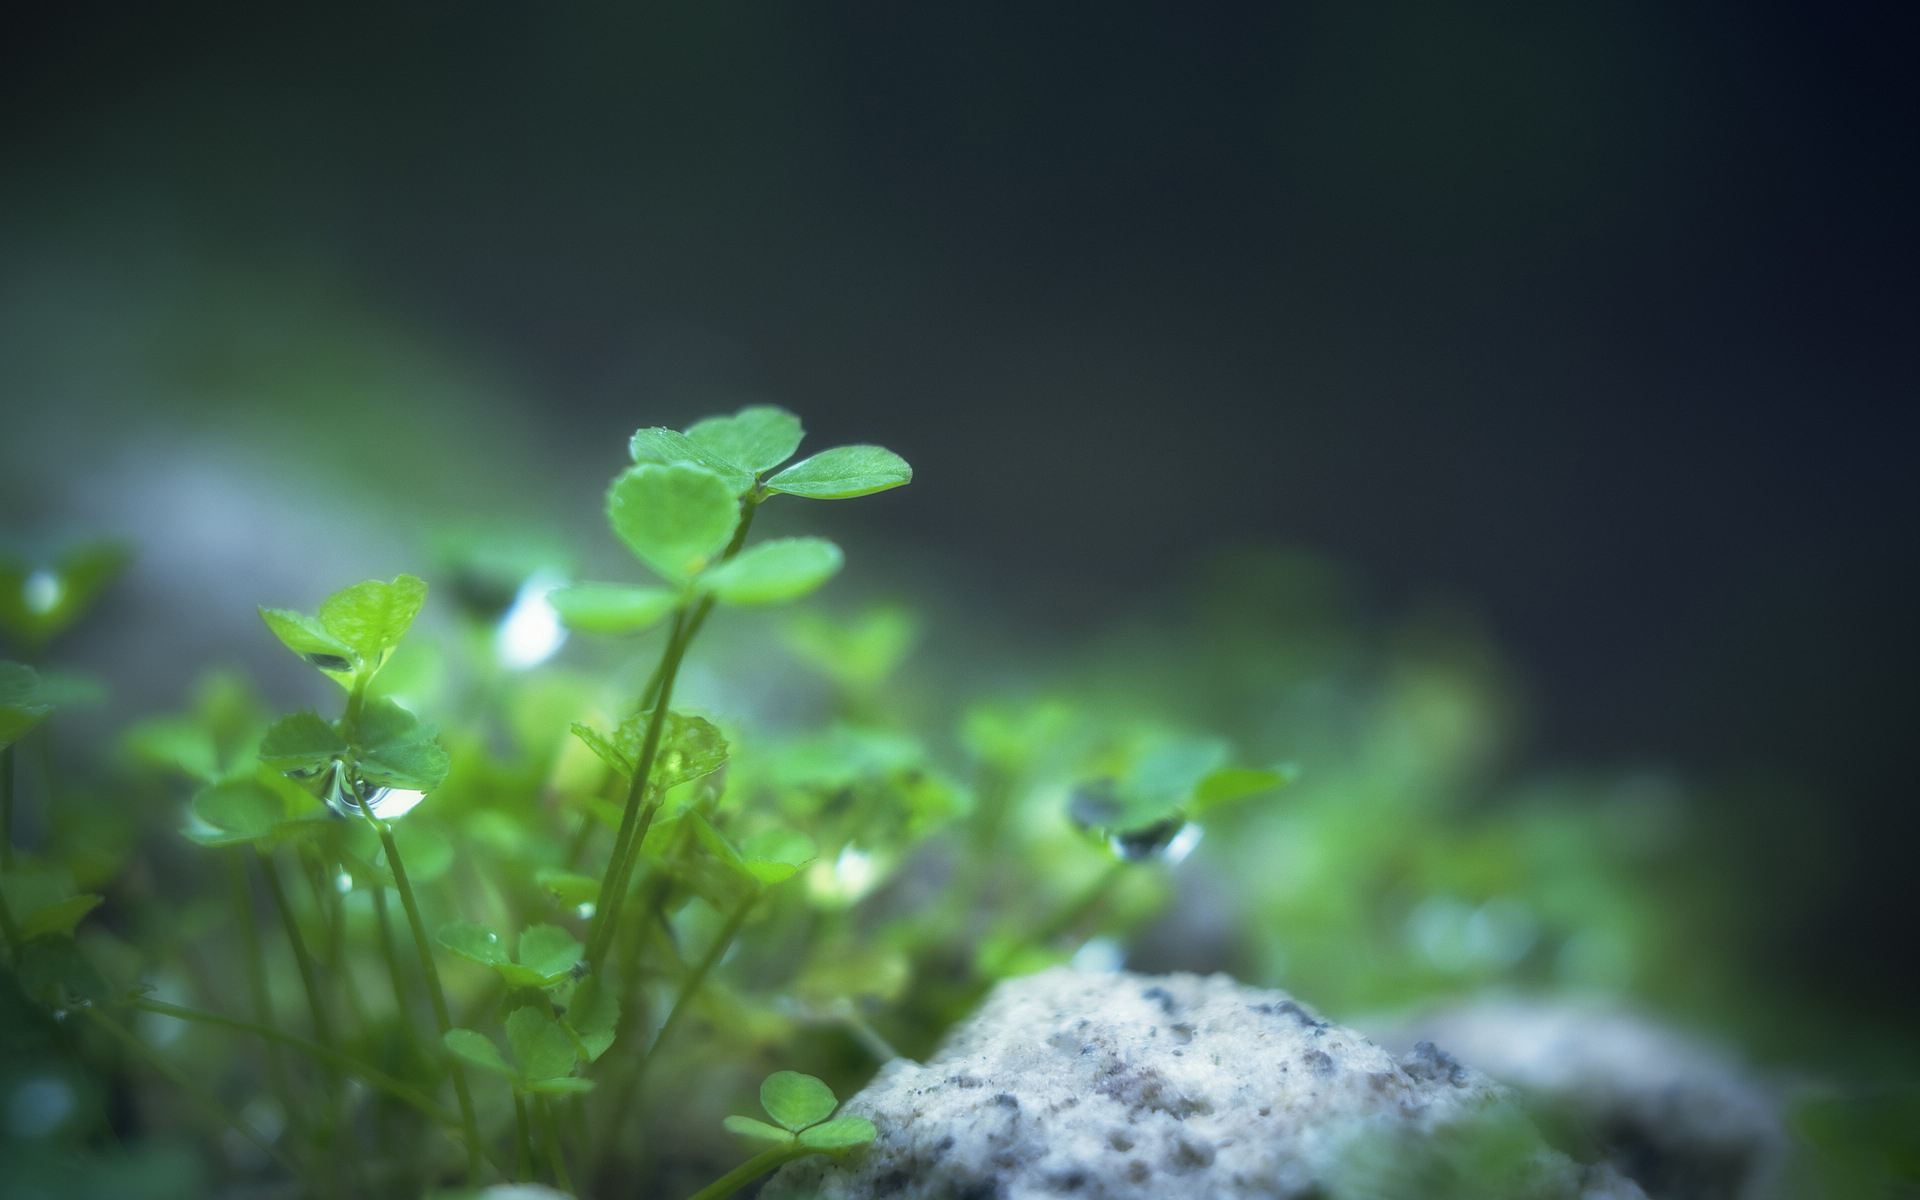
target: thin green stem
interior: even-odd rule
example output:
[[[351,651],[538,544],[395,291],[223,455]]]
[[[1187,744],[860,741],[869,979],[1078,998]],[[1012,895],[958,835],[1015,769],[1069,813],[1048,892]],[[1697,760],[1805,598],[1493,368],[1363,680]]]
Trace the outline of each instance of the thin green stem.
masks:
[[[272,901],[282,923],[308,1002],[316,1041],[330,1049],[336,1048],[333,1026],[313,960],[290,903],[271,854],[262,854],[259,859],[262,874]]]
[[[337,1054],[334,1030],[315,966],[270,852],[260,854],[259,861],[271,898],[282,922],[307,998],[316,1042]],[[339,1135],[344,1103],[342,1077],[337,1067],[329,1065],[323,1069],[329,1099],[328,1112],[324,1122],[327,1143],[333,1144]],[[324,1154],[329,1193],[340,1193],[339,1158],[332,1154]]]
[[[644,1054],[622,1084],[610,1108],[609,1128],[620,1129],[650,1065],[675,1031],[711,972],[731,946],[744,922],[760,898],[757,892],[749,895],[735,907],[705,953],[683,980],[667,1016]]]
[[[301,1175],[300,1168],[285,1153],[268,1141],[210,1092],[200,1086],[183,1070],[148,1047],[129,1031],[97,1009],[89,1008],[84,1010],[94,1023],[132,1055],[140,1059],[207,1110],[210,1115],[231,1128],[297,1178]]]
[[[0,867],[10,870],[13,866],[13,848],[12,839],[15,790],[15,747],[11,744],[0,750]]]
[[[688,1200],[719,1200],[732,1195],[741,1188],[795,1158],[804,1156],[807,1152],[795,1142],[772,1147],[754,1156],[692,1195]]]
[[[642,702],[650,713],[647,729],[626,796],[621,824],[589,932],[587,961],[597,971],[606,956],[638,855],[658,804],[645,802],[650,778],[673,688],[684,654],[715,605],[711,595],[698,602],[690,613],[684,609],[676,615],[675,628]],[[744,544],[756,513],[759,497],[750,493],[744,502],[741,519],[717,561],[724,562],[735,556]]]
[[[11,960],[17,964],[21,956],[23,941],[19,928],[4,895],[4,891],[0,889],[0,936],[4,936]]]
[[[254,917],[253,899],[246,879],[244,849],[237,847],[224,856],[227,865],[236,921],[238,925],[249,992],[255,1018],[263,1028],[273,1028],[275,1021],[264,951]],[[269,1045],[266,1054],[266,1072],[270,1087],[290,1128],[303,1126],[303,1115],[296,1104],[284,1061],[277,1047]]]
[[[528,1114],[524,1098],[517,1089],[514,1094],[514,1102],[516,1122],[516,1180],[524,1182],[530,1179],[532,1167],[532,1150]]]
[[[143,1011],[184,1021],[228,1029],[258,1037],[275,1044],[298,1050],[327,1066],[340,1069],[450,1128],[457,1126],[457,1118],[420,1090],[364,1061],[311,1040],[262,1024],[146,998],[132,1000],[132,1006]]]
[[[731,946],[742,926],[760,897],[757,892],[750,895],[734,908],[706,952],[683,982],[666,1018],[648,1049],[647,1060],[651,1059],[668,1040],[713,969]]]
[[[634,766],[624,806],[622,821],[607,874],[603,879],[587,950],[587,961],[597,972],[612,940],[633,867],[659,804],[647,797],[648,785],[661,739],[675,678],[688,644],[684,636],[668,646],[660,692],[649,717],[641,749]]]
[[[558,1127],[548,1100],[544,1096],[535,1099],[535,1105],[546,1153],[555,1182],[560,1190],[570,1195],[574,1192]]]
[[[392,985],[397,1016],[403,1026],[412,1029],[412,1018],[404,975],[391,932],[384,886],[377,884],[371,889],[378,942]]]
[[[447,1002],[422,916],[389,825],[384,822],[376,822],[381,842],[408,920],[440,1036],[443,1040],[452,1027]],[[481,1169],[481,1152],[476,1114],[463,1068],[442,1050],[440,1057],[447,1063],[459,1106],[463,1132],[467,1143],[469,1175],[477,1180]]]

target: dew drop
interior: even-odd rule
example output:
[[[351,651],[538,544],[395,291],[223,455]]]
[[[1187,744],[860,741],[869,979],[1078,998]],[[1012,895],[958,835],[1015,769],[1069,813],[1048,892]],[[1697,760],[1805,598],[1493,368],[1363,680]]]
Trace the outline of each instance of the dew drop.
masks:
[[[337,891],[342,894],[346,894],[352,891],[353,881],[352,875],[343,869],[336,876],[334,882]]]
[[[350,788],[347,783],[344,764],[334,762],[322,797],[332,810],[342,817],[358,817],[362,811],[379,820],[397,819],[409,812],[424,799],[424,793],[408,789],[380,787],[361,780],[357,788]]]
[[[593,918],[596,912],[596,905],[591,901],[578,904],[575,911],[578,918],[582,920],[589,920]]]

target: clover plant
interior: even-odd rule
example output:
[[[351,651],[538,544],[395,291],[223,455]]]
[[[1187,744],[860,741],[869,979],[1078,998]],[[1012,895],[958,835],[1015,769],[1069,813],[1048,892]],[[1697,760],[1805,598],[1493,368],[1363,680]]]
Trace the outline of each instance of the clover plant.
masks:
[[[213,882],[171,913],[139,906],[140,876],[70,840],[48,855],[7,859],[0,884],[9,970],[39,1012],[86,1015],[96,1055],[148,1074],[190,1102],[173,1119],[254,1148],[249,1173],[331,1198],[538,1183],[589,1196],[621,1190],[636,1172],[719,1170],[691,1131],[704,1115],[685,1095],[727,1096],[778,1060],[855,1082],[898,1050],[920,1051],[999,977],[1069,956],[1089,938],[1139,922],[1165,894],[1164,872],[1229,803],[1281,786],[1285,770],[1243,765],[1223,740],[1147,720],[1096,720],[1069,704],[975,706],[953,740],[898,697],[922,623],[901,605],[790,613],[777,627],[818,693],[814,720],[767,724],[685,706],[681,677],[710,632],[723,655],[735,631],[716,612],[792,606],[840,573],[843,551],[817,535],[752,538],[757,512],[771,501],[863,498],[910,482],[911,468],[890,450],[858,444],[798,457],[804,430],[792,413],[763,404],[675,429],[640,428],[605,495],[606,525],[636,566],[627,579],[575,580],[552,539],[467,533],[442,540],[446,604],[413,574],[355,583],[303,609],[261,607],[265,629],[321,678],[313,706],[277,715],[232,671],[207,675],[178,712],[139,719],[120,738],[119,786],[174,813],[180,849]],[[722,1197],[797,1157],[856,1152],[877,1135],[815,1075],[781,1069],[760,1084],[765,1120],[734,1115],[724,1128],[761,1147],[694,1195]],[[37,600],[0,605],[0,630],[36,655],[99,589],[107,558],[95,551],[15,574]],[[0,666],[0,744],[8,748],[79,694],[70,680],[10,662]],[[644,683],[623,693],[575,663],[630,652],[654,634]],[[223,1068],[205,1079],[151,1041],[165,1027]],[[104,903],[116,928],[82,924]]]
[[[759,1090],[762,1108],[773,1124],[749,1116],[728,1116],[723,1123],[728,1131],[766,1146],[758,1153],[694,1195],[694,1200],[720,1200],[765,1174],[793,1160],[815,1154],[839,1154],[873,1142],[878,1132],[870,1120],[861,1116],[833,1116],[840,1102],[831,1089],[816,1077],[792,1071],[780,1071],[766,1077]]]

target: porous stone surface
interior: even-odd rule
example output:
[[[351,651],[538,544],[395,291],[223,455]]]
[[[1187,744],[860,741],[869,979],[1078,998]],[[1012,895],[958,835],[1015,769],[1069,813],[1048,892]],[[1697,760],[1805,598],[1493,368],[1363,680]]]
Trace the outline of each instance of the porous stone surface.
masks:
[[[1548,1107],[1571,1124],[1655,1200],[1760,1200],[1777,1194],[1790,1142],[1775,1097],[1762,1082],[1720,1051],[1648,1017],[1590,1002],[1512,997],[1485,997],[1410,1019],[1377,1025],[1380,1042],[1391,1047],[1433,1041]]]
[[[1367,1136],[1405,1148],[1500,1107],[1505,1089],[1428,1044],[1397,1059],[1353,1030],[1331,1024],[1281,992],[1245,987],[1225,976],[1086,973],[1058,969],[1000,984],[983,1008],[925,1064],[896,1059],[844,1108],[872,1119],[880,1132],[874,1146],[841,1160],[814,1158],[789,1165],[768,1184],[764,1200],[1041,1200],[1142,1200],[1170,1197],[1318,1199],[1347,1194],[1335,1178]],[[1605,1168],[1585,1168],[1543,1147],[1528,1147],[1523,1164],[1527,1197],[1635,1200],[1643,1193]]]

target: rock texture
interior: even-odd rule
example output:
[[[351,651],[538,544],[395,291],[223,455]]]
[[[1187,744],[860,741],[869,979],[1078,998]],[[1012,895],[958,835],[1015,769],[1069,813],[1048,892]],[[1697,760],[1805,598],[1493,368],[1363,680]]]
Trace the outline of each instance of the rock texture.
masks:
[[[844,1160],[809,1159],[785,1168],[762,1193],[766,1200],[889,1198],[896,1200],[1146,1200],[1151,1197],[1307,1198],[1490,1195],[1472,1178],[1408,1182],[1409,1163],[1456,1134],[1505,1113],[1509,1132],[1518,1120],[1502,1104],[1503,1088],[1427,1044],[1398,1059],[1351,1030],[1332,1025],[1282,993],[1245,987],[1224,976],[1089,974],[1059,969],[1001,984],[978,1014],[926,1065],[896,1059],[845,1108],[872,1118],[880,1132],[875,1145]],[[1586,1169],[1544,1148],[1522,1122],[1525,1140],[1506,1160],[1504,1196],[1629,1200],[1643,1193],[1605,1168]],[[1432,1168],[1459,1175],[1459,1159],[1439,1155]]]
[[[1551,1108],[1657,1200],[1755,1200],[1776,1194],[1789,1143],[1776,1103],[1766,1088],[1731,1060],[1690,1037],[1639,1015],[1584,1003],[1499,997],[1483,999],[1380,1029],[1382,1044],[1407,1047],[1424,1040],[1441,1044],[1480,1069]]]

